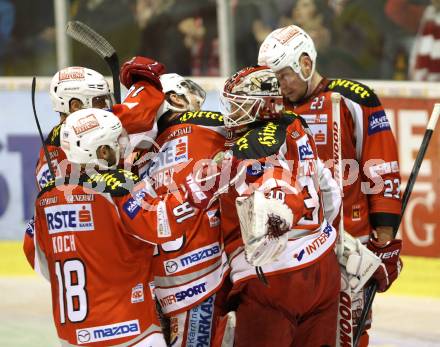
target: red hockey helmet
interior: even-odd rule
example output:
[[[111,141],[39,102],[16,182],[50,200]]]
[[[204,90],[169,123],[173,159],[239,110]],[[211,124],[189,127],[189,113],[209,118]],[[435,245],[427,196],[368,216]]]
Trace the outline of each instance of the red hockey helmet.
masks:
[[[222,108],[222,112],[224,116],[225,127],[232,128],[251,123],[257,120],[264,120],[278,118],[280,113],[284,110],[283,100],[275,74],[267,66],[254,66],[241,69],[225,82],[224,89],[221,98]]]

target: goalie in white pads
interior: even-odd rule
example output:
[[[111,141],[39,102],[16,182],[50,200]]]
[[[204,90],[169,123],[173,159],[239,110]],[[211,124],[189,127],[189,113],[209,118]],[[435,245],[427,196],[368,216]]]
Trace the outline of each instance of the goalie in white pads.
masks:
[[[339,210],[340,198],[339,191],[329,172],[319,174],[320,168],[313,138],[306,124],[294,113],[284,113],[275,75],[266,67],[249,67],[238,72],[225,83],[222,101],[225,107],[225,125],[233,131],[235,138],[231,145],[232,157],[232,171],[237,173],[234,188],[220,196],[221,212],[221,223],[224,234],[225,248],[230,258],[233,287],[231,298],[237,300],[236,322],[234,346],[334,346],[338,301],[340,271],[333,248],[336,238],[336,231],[324,217],[322,194],[318,183],[321,179],[327,190],[325,194],[329,202],[326,214],[333,219]]]

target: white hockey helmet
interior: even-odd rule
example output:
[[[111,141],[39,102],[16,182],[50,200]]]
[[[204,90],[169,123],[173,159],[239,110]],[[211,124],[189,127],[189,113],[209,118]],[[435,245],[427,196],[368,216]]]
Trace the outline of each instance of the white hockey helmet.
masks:
[[[303,29],[295,25],[291,25],[286,27],[280,28],[275,30],[268,35],[263,42],[260,47],[258,58],[258,65],[268,65],[273,71],[277,72],[286,67],[291,67],[295,73],[299,74],[300,78],[306,82],[310,80],[315,70],[316,65],[317,53],[312,39]],[[310,58],[312,62],[312,73],[307,77],[303,76],[300,65],[300,58],[303,54],[307,54]]]
[[[221,98],[221,105],[225,126],[228,128],[236,128],[243,125],[251,123],[257,120],[268,120],[278,118],[284,109],[283,98],[280,91],[278,82],[274,72],[266,66],[254,66],[241,69],[225,82],[224,89]]]
[[[165,98],[164,104],[161,115],[159,113],[159,117],[169,111],[180,112],[192,111],[190,112],[199,111],[206,97],[206,92],[198,84],[191,80],[185,78],[175,73],[169,73],[167,74],[163,74],[159,77],[162,85],[162,89],[165,94],[173,92],[179,95],[184,97],[187,102],[188,106],[184,108],[180,108],[173,105]]]
[[[123,139],[123,128],[119,118],[112,113],[102,109],[91,108],[80,110],[72,113],[66,120],[61,129],[61,147],[66,154],[68,160],[73,163],[80,164],[96,163],[102,169],[115,168],[119,161],[122,144],[126,139]],[[116,159],[116,163],[110,167],[104,165],[97,157],[97,149],[102,145],[107,145],[115,151]]]
[[[111,109],[114,103],[114,99],[109,86],[103,75],[91,69],[80,67],[68,67],[57,72],[52,79],[50,86],[50,95],[54,111],[63,113],[69,115],[70,100],[74,98],[80,100],[83,104],[83,109],[95,107]]]

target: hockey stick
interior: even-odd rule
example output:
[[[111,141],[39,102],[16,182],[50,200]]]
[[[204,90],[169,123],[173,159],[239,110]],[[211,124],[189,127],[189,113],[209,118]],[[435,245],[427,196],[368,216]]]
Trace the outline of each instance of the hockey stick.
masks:
[[[341,95],[335,92],[331,94],[332,109],[333,127],[333,154],[334,176],[335,179],[338,184],[341,191],[341,195],[343,198],[343,168],[342,157],[341,134],[340,102]],[[344,228],[343,211],[343,205],[341,202],[340,214],[341,216],[339,226],[339,232],[337,244],[337,254],[342,255],[344,249],[343,234]]]
[[[426,152],[433,133],[435,129],[440,113],[440,103],[436,103],[431,114],[421,145],[408,180],[406,188],[402,197],[402,205],[400,219],[397,227],[393,232],[393,236],[395,237],[399,229],[402,219],[404,213],[410,197]],[[378,283],[374,282],[367,291],[366,296],[366,302],[362,312],[355,337],[354,347],[357,347],[359,342],[360,336],[364,328],[368,314],[371,309],[373,301],[375,297]]]
[[[95,31],[85,24],[79,21],[69,21],[66,28],[66,33],[72,38],[88,47],[105,60],[111,71],[113,80],[113,86],[115,99],[117,103],[121,103],[121,94],[119,76],[119,59],[115,49],[107,40]]]
[[[48,166],[51,175],[53,180],[55,180],[56,176],[55,177],[54,171],[51,164],[49,152],[48,152],[44,139],[40,125],[36,111],[35,101],[36,83],[36,77],[33,77],[32,81],[31,94],[32,104],[35,120],[38,130],[42,144],[43,149]]]
[[[337,326],[337,346],[351,346],[353,339],[353,331],[352,302],[353,301],[352,292],[349,282],[349,276],[345,269],[341,266],[341,289],[339,295]],[[342,151],[341,136],[342,132],[341,127],[341,116],[340,105],[341,95],[338,93],[331,93],[333,128],[332,127],[333,139],[333,154],[334,178],[338,184],[341,192],[341,197],[343,197],[343,172]],[[336,251],[338,260],[343,257],[344,247],[344,214],[343,201],[341,201],[340,214],[340,220],[338,230],[338,237],[336,247]]]

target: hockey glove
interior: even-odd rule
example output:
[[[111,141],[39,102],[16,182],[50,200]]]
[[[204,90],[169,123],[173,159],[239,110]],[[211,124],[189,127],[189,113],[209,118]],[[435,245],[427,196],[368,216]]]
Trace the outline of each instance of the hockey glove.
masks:
[[[194,207],[201,210],[205,210],[209,209],[212,205],[218,198],[215,192],[217,191],[217,187],[213,187],[209,189],[205,189],[205,187],[201,186],[194,178],[193,174],[189,174],[186,178],[183,184],[183,189],[185,193],[185,199]]]
[[[228,152],[220,152],[211,161],[206,161],[198,168],[194,168],[194,172],[186,177],[185,183],[183,184],[187,199],[193,207],[204,210],[209,208],[218,198],[220,194],[226,192],[235,174],[235,167],[233,164],[235,162]]]
[[[128,89],[136,82],[141,80],[148,81],[161,91],[162,87],[159,76],[165,73],[165,66],[158,62],[149,58],[140,56],[136,56],[131,59],[123,64],[120,71],[120,80],[123,85]]]
[[[377,255],[382,261],[380,265],[373,275],[373,278],[377,281],[378,285],[378,292],[383,292],[387,290],[396,279],[398,277],[403,266],[403,264],[399,256],[401,251],[402,245],[402,241],[395,239],[384,244],[382,244],[371,238],[370,239],[367,244],[367,248]]]

